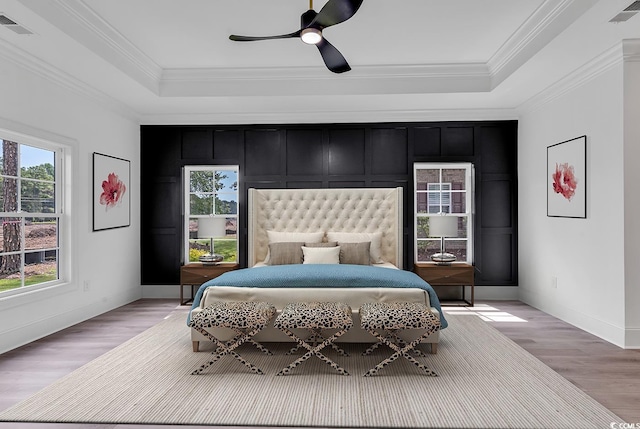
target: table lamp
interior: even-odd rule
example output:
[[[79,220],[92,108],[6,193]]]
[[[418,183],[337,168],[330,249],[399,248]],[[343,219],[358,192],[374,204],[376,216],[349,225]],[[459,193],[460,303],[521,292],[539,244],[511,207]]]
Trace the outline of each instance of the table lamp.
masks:
[[[226,235],[226,218],[211,216],[207,218],[198,218],[198,225],[197,238],[210,238],[210,243],[209,252],[199,258],[203,265],[215,265],[219,263],[224,259],[223,255],[214,253],[214,237],[221,237]]]
[[[429,237],[439,237],[441,240],[440,252],[432,255],[431,259],[438,264],[443,265],[447,265],[456,260],[456,255],[445,252],[445,237],[457,237],[458,233],[458,217],[441,214],[442,215],[430,216],[429,219]]]

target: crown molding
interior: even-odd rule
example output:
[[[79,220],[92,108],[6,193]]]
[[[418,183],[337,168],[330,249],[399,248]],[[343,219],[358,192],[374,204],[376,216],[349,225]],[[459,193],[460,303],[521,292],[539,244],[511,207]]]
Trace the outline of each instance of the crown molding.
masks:
[[[409,65],[393,66],[359,66],[347,74],[336,75],[321,67],[269,68],[172,69],[164,70],[159,94],[164,97],[252,96],[353,95],[443,93],[480,92],[489,92],[491,78],[486,65],[479,63],[464,64]]]
[[[625,62],[640,62],[640,39],[627,39],[622,41],[622,46],[623,58]]]
[[[359,66],[346,75],[337,76],[322,67],[262,68],[178,69],[163,69],[102,18],[82,0],[52,0],[48,1],[28,1],[25,5],[97,55],[155,94],[164,97],[194,97],[217,96],[343,94],[477,92],[487,92],[491,90],[491,78],[487,65],[483,63],[383,66]]]
[[[517,107],[519,114],[529,113],[538,110],[548,104],[560,98],[591,81],[614,67],[623,63],[622,44],[618,42],[616,45],[608,49],[593,59],[546,88]]]
[[[177,69],[163,69],[102,18],[82,0],[52,0],[48,1],[28,1],[25,5],[129,77],[160,97],[188,97],[270,95],[384,94],[489,92],[526,62],[598,0],[546,0],[532,15],[486,63],[428,64],[385,66],[373,66],[359,65],[347,74],[337,76],[322,67]]]
[[[263,124],[286,123],[290,124],[303,123],[360,123],[383,122],[419,122],[432,121],[517,120],[517,112],[513,109],[415,109],[411,110],[369,110],[329,111],[294,111],[266,112],[262,111],[250,112],[243,111],[239,112],[193,113],[157,115],[142,115],[140,124],[147,125],[208,125],[212,124],[223,125]]]
[[[78,144],[76,139],[31,126],[20,122],[14,121],[4,118],[0,118],[0,128],[3,138],[24,143],[34,142],[48,144],[52,143],[65,145],[76,148]]]
[[[158,86],[163,69],[143,52],[105,21],[82,0],[53,0],[51,1],[33,1],[25,2],[25,6],[53,24],[59,29],[121,71],[154,93],[158,94]]]
[[[585,12],[599,0],[546,0],[536,10],[516,31],[486,63],[492,76],[492,88],[496,87],[525,63]]]
[[[102,106],[103,107],[120,115],[127,119],[138,122],[140,116],[127,105],[102,92],[44,61],[0,39],[0,57],[4,60],[15,64],[25,70],[62,88],[66,89]]]

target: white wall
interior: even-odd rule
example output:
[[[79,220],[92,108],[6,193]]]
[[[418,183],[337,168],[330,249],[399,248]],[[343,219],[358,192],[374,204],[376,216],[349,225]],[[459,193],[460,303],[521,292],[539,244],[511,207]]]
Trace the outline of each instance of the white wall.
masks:
[[[546,94],[546,101],[522,112],[519,122],[518,162],[519,180],[519,272],[520,300],[620,346],[625,346],[625,212],[625,174],[623,122],[623,66],[621,50],[619,58],[566,80]],[[582,135],[587,135],[587,219],[551,218],[546,215],[546,147]],[[552,286],[552,277],[557,277],[557,289]]]
[[[140,280],[139,179],[139,127],[136,119],[116,113],[114,108],[93,99],[80,87],[71,90],[73,80],[31,72],[29,68],[13,62],[0,49],[0,129],[51,139],[55,142],[70,143],[74,148],[75,159],[70,171],[72,177],[73,259],[72,282],[67,287],[35,292],[27,296],[0,298],[0,353],[137,299],[141,296]],[[92,152],[98,152],[131,160],[131,182],[129,189],[131,200],[131,227],[92,233],[92,207],[91,202]],[[83,283],[89,281],[89,291],[84,291]]]
[[[624,245],[625,253],[625,308],[626,330],[626,345],[630,347],[640,347],[640,220],[639,216],[640,210],[640,58],[640,40],[633,40],[624,42],[625,63],[624,68],[624,152],[625,190],[624,194],[625,206],[625,241]]]

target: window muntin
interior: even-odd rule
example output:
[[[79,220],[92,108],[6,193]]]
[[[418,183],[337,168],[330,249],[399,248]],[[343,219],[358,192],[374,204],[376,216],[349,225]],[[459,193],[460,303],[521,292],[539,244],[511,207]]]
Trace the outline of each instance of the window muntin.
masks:
[[[472,228],[471,214],[473,187],[473,165],[469,163],[415,163],[414,167],[415,213],[414,219],[415,245],[414,253],[416,262],[431,262],[430,256],[440,251],[440,239],[428,236],[430,217],[442,213],[458,217],[458,236],[454,238],[445,238],[446,251],[455,254],[458,261],[473,262]]]
[[[60,280],[60,229],[61,215],[59,207],[60,169],[61,149],[55,150],[33,146],[9,140],[0,139],[1,152],[0,169],[0,219],[2,226],[0,233],[0,293],[16,292],[24,287],[46,286]]]
[[[451,210],[451,183],[427,183],[427,213],[449,213]]]
[[[213,245],[213,252],[220,254],[224,257],[223,262],[236,263],[238,259],[238,242],[237,238],[238,216],[238,166],[187,166],[184,170],[185,194],[185,246],[184,259],[185,263],[198,262],[199,257],[210,252]]]

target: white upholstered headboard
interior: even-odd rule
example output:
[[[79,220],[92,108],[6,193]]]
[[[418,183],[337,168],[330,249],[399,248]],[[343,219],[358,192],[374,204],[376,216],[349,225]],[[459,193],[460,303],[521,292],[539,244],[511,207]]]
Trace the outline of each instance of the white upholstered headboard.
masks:
[[[403,224],[402,201],[402,188],[305,189],[258,189],[250,188],[248,192],[248,264],[249,268],[266,258],[268,247],[267,230],[294,232],[336,231],[345,232],[382,232],[382,256],[385,261],[393,264],[402,269],[403,261],[402,252]]]

